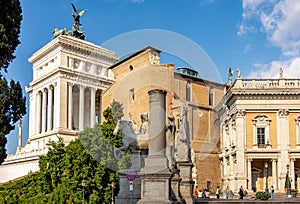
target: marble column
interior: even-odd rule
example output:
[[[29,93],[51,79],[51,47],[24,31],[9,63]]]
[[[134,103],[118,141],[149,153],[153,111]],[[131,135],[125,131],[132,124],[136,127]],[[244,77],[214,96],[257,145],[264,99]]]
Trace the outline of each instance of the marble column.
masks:
[[[79,96],[80,94],[79,101],[79,131],[81,131],[85,128],[83,127],[84,123],[84,95],[85,87],[81,85],[79,86],[80,88],[80,92]]]
[[[52,112],[53,114],[52,110],[53,102],[52,98],[53,100],[53,88],[54,87],[50,86],[48,92],[48,111],[47,109],[48,113],[47,126],[47,131],[48,131],[52,130],[53,126],[53,117]]]
[[[247,175],[248,179],[248,190],[251,191],[252,191],[252,169],[251,162],[252,164],[252,159],[248,158],[247,162],[248,162],[247,167],[247,171],[248,177]]]
[[[72,125],[73,109],[73,95],[72,91],[73,87],[71,83],[68,83],[68,129],[71,129],[69,130],[73,129]]]
[[[90,113],[91,113],[90,116],[91,117],[90,120],[90,127],[93,128],[95,124],[95,100],[96,90],[95,88],[91,88],[91,98]]]
[[[42,97],[42,132],[45,132],[46,130],[46,119],[47,121],[46,117],[46,113],[47,109],[46,111],[47,105],[47,100],[46,102],[47,96],[47,91],[48,90],[44,89]]]
[[[274,189],[278,189],[277,182],[277,170],[276,159],[272,159],[272,184],[274,188]]]
[[[172,174],[167,166],[167,160],[165,148],[166,148],[166,95],[166,91],[156,89],[148,92],[149,96],[149,111],[150,115],[149,122],[149,154],[145,161],[145,167],[140,171],[139,175],[142,181],[141,184],[141,200],[137,202],[140,204],[159,203],[173,203],[170,199],[170,195],[171,185],[170,181]]]
[[[41,105],[42,99],[42,95],[40,91],[37,94],[37,104],[35,108],[36,108],[36,128],[37,126],[36,131],[38,131],[34,133],[36,134],[40,134],[41,132],[41,109],[42,109]]]

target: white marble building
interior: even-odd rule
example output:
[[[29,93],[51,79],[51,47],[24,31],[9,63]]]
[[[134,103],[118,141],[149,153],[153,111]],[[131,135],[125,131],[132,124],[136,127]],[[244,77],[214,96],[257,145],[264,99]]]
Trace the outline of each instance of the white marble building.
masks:
[[[12,180],[38,170],[38,157],[47,153],[49,140],[55,141],[61,136],[67,144],[76,137],[76,133],[86,127],[93,127],[95,123],[101,123],[101,93],[107,89],[114,81],[113,73],[108,68],[118,60],[118,58],[115,53],[86,41],[69,36],[59,36],[37,51],[29,60],[33,65],[33,80],[30,85],[26,90],[29,95],[29,130],[27,144],[23,147],[19,146],[15,155],[9,155],[5,161],[0,167],[0,183]]]

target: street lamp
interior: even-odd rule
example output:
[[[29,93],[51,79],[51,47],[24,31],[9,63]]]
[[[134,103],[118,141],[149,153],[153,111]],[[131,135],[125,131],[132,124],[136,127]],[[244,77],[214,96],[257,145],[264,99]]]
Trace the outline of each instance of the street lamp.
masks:
[[[82,204],[84,204],[84,188],[86,184],[86,182],[83,178],[82,183],[83,192],[82,197]]]
[[[266,180],[266,187],[265,192],[268,192],[268,162],[265,162],[265,166]]]
[[[287,197],[290,197],[291,194],[290,189],[290,185],[289,174],[289,170],[290,166],[288,163],[286,166],[287,170],[286,181],[285,181],[287,184]]]
[[[114,204],[114,182],[112,182],[112,199],[111,204]]]

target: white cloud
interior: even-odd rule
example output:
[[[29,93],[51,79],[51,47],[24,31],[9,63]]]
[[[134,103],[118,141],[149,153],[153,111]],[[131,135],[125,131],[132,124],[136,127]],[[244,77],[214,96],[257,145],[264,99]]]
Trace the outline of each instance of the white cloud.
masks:
[[[280,68],[283,68],[283,77],[286,78],[300,78],[300,68],[299,70],[300,64],[300,57],[296,57],[291,59],[282,61],[273,61],[269,64],[254,64],[252,65],[256,68],[246,77],[249,78],[279,78],[279,72]]]
[[[274,61],[267,64],[253,64],[257,68],[248,76],[250,77],[274,78],[279,76],[279,69],[282,67],[284,71],[284,77],[291,78],[300,77],[300,71],[298,71],[300,64],[300,58],[299,54],[300,46],[300,29],[298,29],[300,22],[300,1],[290,0],[243,0],[242,6],[243,8],[242,21],[239,27],[238,36],[246,35],[248,33],[252,33],[259,29],[249,29],[258,25],[260,32],[264,32],[270,45],[277,47],[281,50],[281,57],[285,60],[279,61]]]

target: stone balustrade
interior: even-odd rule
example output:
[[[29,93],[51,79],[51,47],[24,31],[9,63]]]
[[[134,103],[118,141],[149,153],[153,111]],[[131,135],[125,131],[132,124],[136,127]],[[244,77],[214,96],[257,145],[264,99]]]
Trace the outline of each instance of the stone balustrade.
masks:
[[[300,88],[300,79],[237,79],[233,86],[233,88],[244,89],[268,89],[287,88]]]

